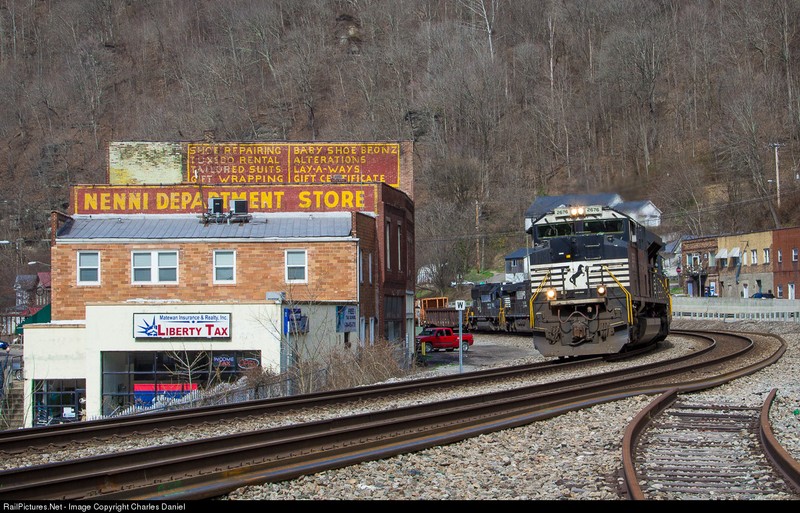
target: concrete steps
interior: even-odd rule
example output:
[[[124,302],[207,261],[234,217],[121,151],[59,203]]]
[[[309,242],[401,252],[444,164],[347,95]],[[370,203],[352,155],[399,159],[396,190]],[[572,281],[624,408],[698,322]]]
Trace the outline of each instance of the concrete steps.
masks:
[[[0,429],[4,430],[20,428],[24,426],[24,382],[11,379],[7,391],[7,395],[2,398],[2,412],[0,415]]]

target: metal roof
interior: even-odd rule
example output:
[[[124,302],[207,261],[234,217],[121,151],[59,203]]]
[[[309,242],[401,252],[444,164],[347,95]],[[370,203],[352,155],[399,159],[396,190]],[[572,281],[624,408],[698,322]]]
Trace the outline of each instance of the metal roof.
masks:
[[[280,214],[252,214],[246,222],[241,219],[230,222],[226,219],[204,221],[202,217],[197,215],[111,215],[73,216],[57,233],[56,240],[119,239],[137,240],[172,239],[276,239],[342,237],[351,236],[351,213]]]
[[[608,193],[601,193],[597,194],[572,194],[557,196],[538,196],[525,212],[525,218],[536,219],[556,208],[572,205],[601,205],[613,207],[622,202],[622,198],[618,194]]]
[[[524,258],[530,255],[534,250],[533,248],[522,248],[506,255],[505,255],[504,259],[507,260]]]

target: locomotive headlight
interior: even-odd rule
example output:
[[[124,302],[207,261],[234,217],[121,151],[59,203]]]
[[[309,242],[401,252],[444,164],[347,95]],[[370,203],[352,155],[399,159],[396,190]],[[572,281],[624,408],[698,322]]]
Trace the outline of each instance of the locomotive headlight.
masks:
[[[556,290],[554,289],[548,289],[545,294],[547,299],[550,300],[554,300],[556,297]]]
[[[603,285],[599,285],[596,290],[599,297],[600,296],[605,296],[605,295],[607,291],[605,286]]]
[[[573,217],[583,216],[585,211],[583,207],[572,207],[570,210],[570,215]]]

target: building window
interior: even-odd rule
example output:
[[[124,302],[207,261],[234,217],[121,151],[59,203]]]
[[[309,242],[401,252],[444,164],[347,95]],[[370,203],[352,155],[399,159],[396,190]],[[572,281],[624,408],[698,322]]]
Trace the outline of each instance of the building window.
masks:
[[[792,251],[792,260],[793,262],[797,262],[798,260],[798,250],[797,248],[793,248]]]
[[[763,251],[764,257],[764,264],[769,264],[770,262],[770,252],[769,248],[765,248]]]
[[[397,270],[400,271],[402,270],[402,225],[398,223],[397,230]]]
[[[145,252],[132,252],[132,282],[135,284],[152,283],[178,283],[178,255],[177,251],[149,251]]]
[[[783,287],[782,285],[778,285],[776,289],[777,293],[776,297],[779,298],[783,298]]]
[[[386,269],[391,271],[391,259],[390,228],[391,224],[388,220],[386,223],[384,240],[385,238],[385,249]]]
[[[307,267],[307,254],[305,250],[287,250],[285,255],[286,267],[286,283],[307,283],[307,275],[306,271]]]
[[[372,284],[373,282],[372,273],[373,275],[372,269],[373,263],[372,254],[371,252],[368,256],[368,261],[369,267],[368,265],[369,279],[369,283]]]
[[[758,250],[755,249],[751,250],[751,265],[755,265],[758,263],[757,260],[757,251]]]
[[[217,251],[214,251],[214,283],[235,283],[235,251],[225,250],[221,250]]]
[[[82,409],[82,400],[85,400],[85,394],[86,386],[85,379],[57,379],[53,380],[35,380],[33,398],[33,426],[49,425],[54,422],[65,422],[85,420]]]
[[[78,285],[100,284],[100,268],[99,252],[93,251],[91,252],[78,252],[77,257],[77,264],[78,266],[77,273]]]
[[[102,415],[109,415],[114,412],[129,408],[135,412],[159,406],[163,397],[176,399],[196,390],[200,390],[215,383],[236,381],[247,369],[259,367],[261,363],[261,351],[235,351],[230,349],[209,351],[189,350],[184,348],[176,351],[101,352],[102,368]]]
[[[777,261],[778,263],[782,263],[782,251],[783,250],[779,249],[777,251]]]
[[[358,275],[359,283],[362,284],[364,283],[363,274],[363,269],[364,265],[363,264],[364,256],[362,251],[359,247],[358,254],[359,254],[358,259]]]

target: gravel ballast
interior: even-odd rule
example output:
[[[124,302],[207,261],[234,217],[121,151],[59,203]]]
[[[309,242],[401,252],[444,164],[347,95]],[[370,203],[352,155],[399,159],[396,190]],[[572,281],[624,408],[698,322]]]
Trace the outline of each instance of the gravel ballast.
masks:
[[[229,500],[543,500],[620,500],[618,471],[621,465],[621,444],[627,424],[655,397],[643,395],[596,406],[517,428],[480,436],[449,445],[301,477],[290,481],[241,488],[228,496]],[[759,407],[773,388],[779,389],[771,414],[774,431],[779,440],[797,459],[800,455],[800,386],[796,378],[800,373],[800,331],[797,324],[761,322],[697,323],[680,321],[672,323],[675,329],[722,329],[740,332],[770,332],[782,336],[789,346],[784,356],[775,364],[755,374],[703,392],[686,394],[692,402],[726,404]],[[788,499],[792,497],[752,496],[753,499]]]

